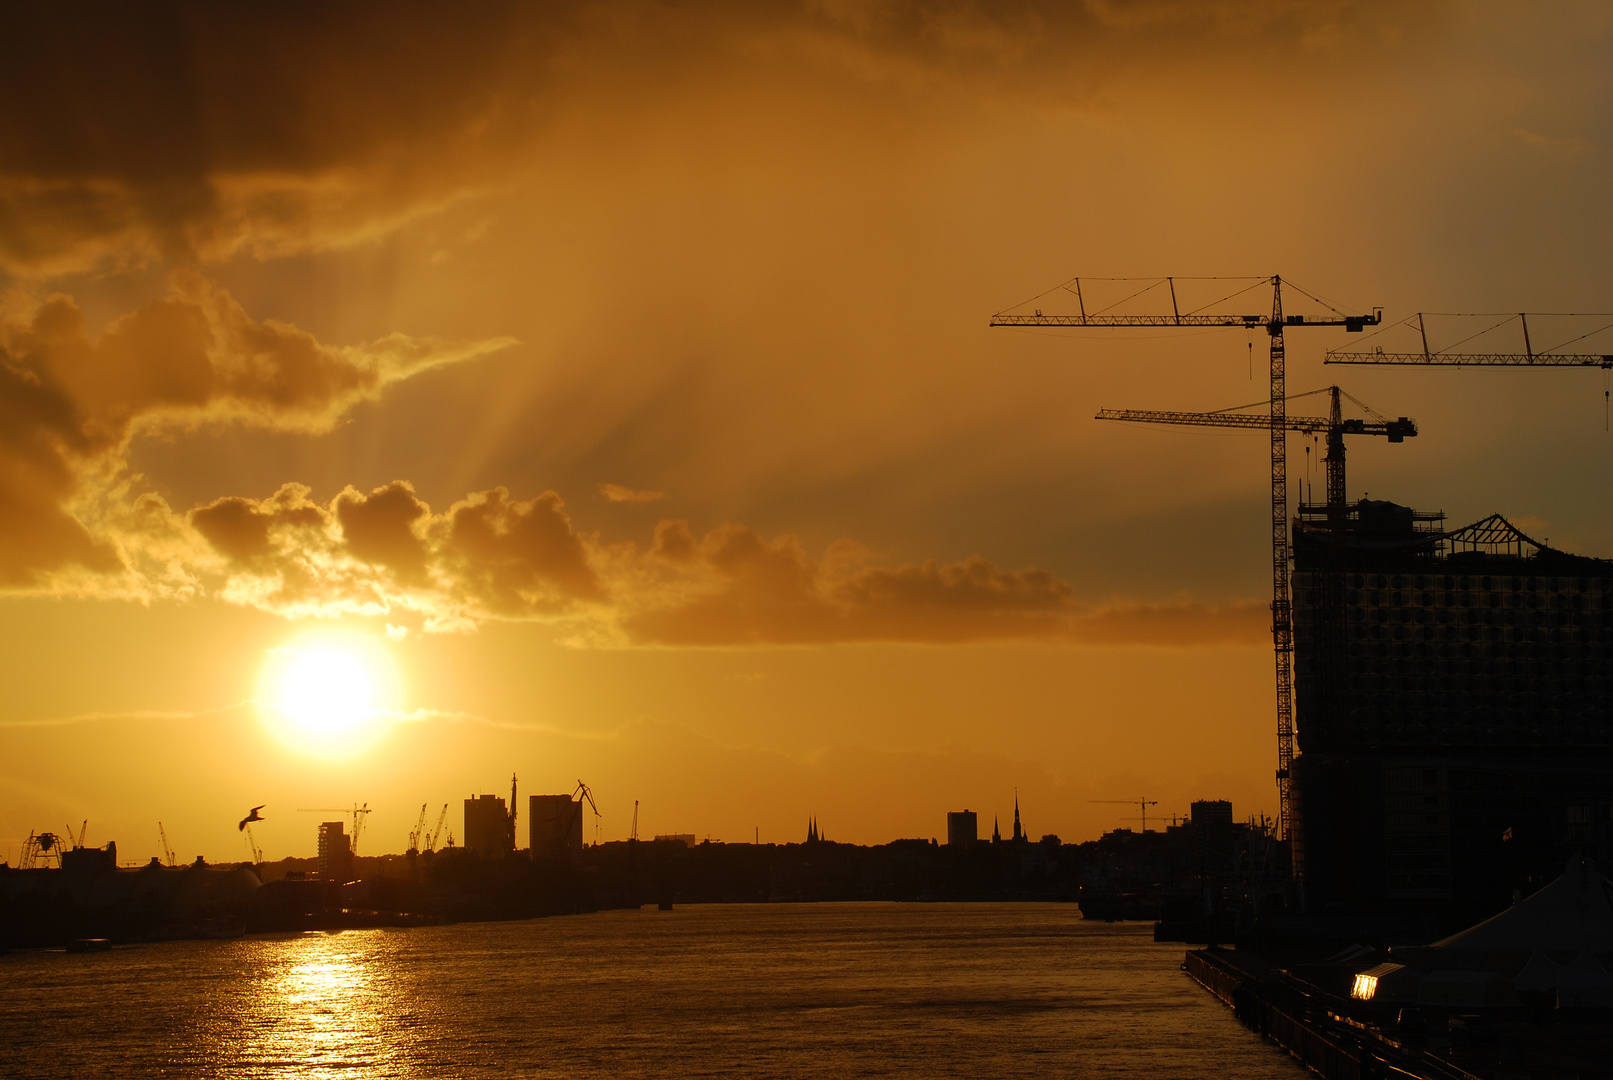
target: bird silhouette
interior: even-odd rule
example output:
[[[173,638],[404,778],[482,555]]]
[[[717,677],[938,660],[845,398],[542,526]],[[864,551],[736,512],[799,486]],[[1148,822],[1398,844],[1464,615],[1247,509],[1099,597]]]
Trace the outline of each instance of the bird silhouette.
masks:
[[[238,831],[243,831],[249,823],[264,820],[258,813],[266,804],[261,804],[252,808],[247,816],[238,823]]]

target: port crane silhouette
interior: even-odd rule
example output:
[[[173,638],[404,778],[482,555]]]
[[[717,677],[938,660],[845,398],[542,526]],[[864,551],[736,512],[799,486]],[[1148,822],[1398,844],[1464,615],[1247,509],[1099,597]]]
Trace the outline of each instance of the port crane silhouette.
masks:
[[[577,808],[576,813],[580,815],[582,802],[584,798],[593,813],[596,837],[595,842],[596,847],[599,842],[600,824],[602,817],[595,801],[591,790],[580,778],[571,797]],[[635,801],[635,829],[637,804]]]
[[[171,868],[176,866],[176,859],[173,851],[167,840],[165,830],[163,823],[159,820],[159,835],[167,865]]]
[[[65,844],[65,838],[52,832],[46,831],[37,833],[31,832],[25,841],[20,859],[20,869],[31,869],[43,866],[48,860],[54,858],[60,867],[61,854]]]
[[[449,804],[444,803],[435,827],[427,836],[424,851],[429,854],[435,850],[438,840],[442,837],[444,825]]]
[[[416,824],[409,834],[409,841],[406,854],[417,855],[425,835],[425,830],[428,812],[428,803],[423,803]]]
[[[1293,697],[1293,646],[1286,455],[1286,331],[1299,328],[1330,327],[1356,333],[1382,322],[1382,308],[1375,308],[1371,314],[1349,314],[1288,281],[1289,287],[1329,310],[1327,315],[1287,314],[1283,308],[1283,278],[1277,275],[1256,279],[1228,295],[1185,312],[1181,310],[1174,277],[1100,280],[1144,282],[1134,293],[1089,313],[1080,278],[1073,278],[1017,307],[1022,308],[1060,290],[1076,299],[1077,314],[1044,314],[1040,307],[1027,314],[1010,309],[991,316],[990,326],[1012,328],[1161,328],[1182,327],[1263,329],[1269,336],[1269,393],[1266,429],[1269,433],[1271,488],[1270,526],[1273,592],[1271,609],[1275,664],[1279,810],[1280,829],[1286,838],[1292,818],[1290,773],[1294,750]],[[1211,310],[1268,284],[1272,291],[1270,312],[1226,313]],[[1169,293],[1171,313],[1116,313],[1114,309],[1147,296],[1146,304]]]
[[[168,866],[174,866],[174,849],[168,847],[168,830],[163,829],[163,822],[156,822],[156,835],[163,843],[163,858],[168,859]]]

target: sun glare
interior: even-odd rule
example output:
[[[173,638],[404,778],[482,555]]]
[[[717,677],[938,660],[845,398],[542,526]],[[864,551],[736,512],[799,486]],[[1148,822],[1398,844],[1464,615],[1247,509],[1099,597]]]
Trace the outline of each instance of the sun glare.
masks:
[[[347,753],[363,747],[378,735],[397,708],[397,673],[385,645],[366,635],[344,631],[320,631],[304,635],[270,652],[263,674],[259,700],[280,736],[298,748],[317,753]]]

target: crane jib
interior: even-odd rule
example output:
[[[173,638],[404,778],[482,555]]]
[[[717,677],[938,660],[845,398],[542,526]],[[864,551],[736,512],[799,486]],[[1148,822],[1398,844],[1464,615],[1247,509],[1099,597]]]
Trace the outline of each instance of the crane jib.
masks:
[[[1039,312],[1035,314],[999,314],[991,317],[990,327],[1031,326],[1071,327],[1076,326],[1105,327],[1135,327],[1190,326],[1243,328],[1265,327],[1274,335],[1289,327],[1342,327],[1348,332],[1360,332],[1364,327],[1378,325],[1381,321],[1381,314],[1327,318],[1302,315],[1286,315],[1279,322],[1266,315],[1165,315],[1047,315]]]

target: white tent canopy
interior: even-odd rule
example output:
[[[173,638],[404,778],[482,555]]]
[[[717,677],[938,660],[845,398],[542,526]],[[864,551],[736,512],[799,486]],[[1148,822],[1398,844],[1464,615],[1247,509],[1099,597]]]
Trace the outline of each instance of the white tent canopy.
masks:
[[[1602,877],[1591,860],[1580,855],[1569,860],[1564,875],[1502,913],[1457,934],[1434,943],[1433,948],[1526,953],[1547,952],[1577,956],[1584,953],[1613,953],[1613,883]]]

